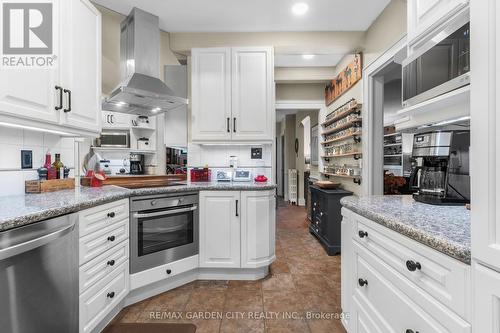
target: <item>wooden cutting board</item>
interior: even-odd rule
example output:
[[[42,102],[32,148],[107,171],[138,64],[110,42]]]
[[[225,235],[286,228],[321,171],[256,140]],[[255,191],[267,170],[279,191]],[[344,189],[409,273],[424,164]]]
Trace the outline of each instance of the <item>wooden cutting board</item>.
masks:
[[[179,174],[180,175],[148,175],[126,176],[111,176],[103,181],[103,185],[113,185],[128,188],[160,187],[172,185],[175,183],[186,180],[188,176]],[[81,186],[90,186],[90,178],[86,177],[81,179]]]

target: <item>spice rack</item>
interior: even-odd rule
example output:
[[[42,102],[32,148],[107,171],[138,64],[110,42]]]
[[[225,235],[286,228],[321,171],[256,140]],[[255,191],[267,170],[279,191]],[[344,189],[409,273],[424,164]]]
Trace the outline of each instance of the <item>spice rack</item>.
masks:
[[[359,144],[361,141],[361,132],[362,120],[361,113],[362,105],[358,103],[354,98],[353,98],[327,115],[325,121],[321,123],[322,129],[322,134],[321,143],[324,153],[321,157],[324,161],[322,175],[326,178],[334,177],[352,179],[354,183],[361,185],[361,168],[357,165],[346,165],[348,164],[339,165],[339,159],[352,158],[354,162],[362,158],[361,148]]]

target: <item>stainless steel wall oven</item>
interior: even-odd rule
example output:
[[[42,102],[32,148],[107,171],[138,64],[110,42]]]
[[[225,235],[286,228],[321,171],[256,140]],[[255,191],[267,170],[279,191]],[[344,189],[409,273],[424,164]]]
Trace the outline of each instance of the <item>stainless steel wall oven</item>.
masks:
[[[187,193],[180,195],[160,195],[131,197],[130,202],[130,242],[131,246],[130,255],[131,259],[130,266],[130,273],[135,273],[198,254],[199,225],[198,206],[198,195],[194,193]]]

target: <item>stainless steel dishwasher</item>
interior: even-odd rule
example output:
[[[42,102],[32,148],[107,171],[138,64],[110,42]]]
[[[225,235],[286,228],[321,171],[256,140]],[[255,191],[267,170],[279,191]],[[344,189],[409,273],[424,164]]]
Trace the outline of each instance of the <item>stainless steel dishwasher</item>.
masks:
[[[6,231],[0,233],[0,331],[14,333],[29,333],[56,332],[67,333],[78,332],[78,242],[74,216],[66,215]]]

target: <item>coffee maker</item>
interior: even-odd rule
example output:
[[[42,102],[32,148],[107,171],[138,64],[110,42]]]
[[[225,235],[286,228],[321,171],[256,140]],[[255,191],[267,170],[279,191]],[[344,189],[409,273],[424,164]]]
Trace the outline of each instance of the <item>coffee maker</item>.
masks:
[[[417,134],[414,137],[413,150],[412,157],[415,164],[410,177],[410,187],[418,191],[412,195],[414,199],[420,202],[438,205],[461,205],[470,202],[469,148],[470,144],[470,132],[465,130],[454,130],[452,131],[439,131]]]
[[[135,175],[140,175],[144,174],[144,155],[142,154],[137,154],[133,153],[131,154],[130,155],[130,174]]]

